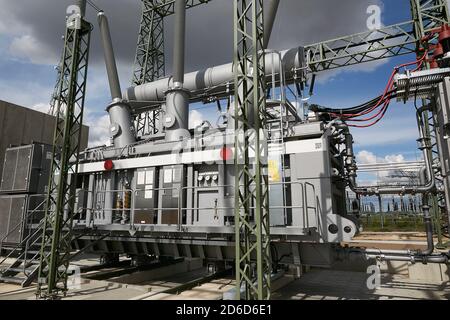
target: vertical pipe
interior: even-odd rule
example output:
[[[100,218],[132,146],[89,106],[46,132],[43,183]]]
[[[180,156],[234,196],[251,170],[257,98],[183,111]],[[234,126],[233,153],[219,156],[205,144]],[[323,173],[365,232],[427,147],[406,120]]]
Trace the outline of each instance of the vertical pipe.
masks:
[[[85,17],[86,13],[86,0],[76,0],[76,4],[80,9],[80,13],[82,17]]]
[[[188,91],[183,89],[184,83],[185,38],[186,18],[186,4],[185,0],[176,0],[175,9],[174,51],[173,74],[173,86],[166,94],[166,101],[164,123],[166,130],[166,141],[176,141],[190,138],[189,130],[189,98]]]
[[[114,140],[114,146],[118,148],[126,147],[136,141],[133,124],[132,125],[131,113],[128,105],[122,102],[122,96],[113,47],[107,18],[104,12],[98,12],[98,20],[104,54],[105,63],[108,76],[109,83],[112,100],[112,104],[108,106],[107,110],[110,116],[110,120],[111,124],[110,129],[111,134]]]
[[[280,2],[280,0],[269,0],[269,2],[267,10],[267,14],[264,19],[265,20],[264,33],[264,49],[267,49],[271,36],[278,9]]]
[[[422,204],[423,216],[427,238],[427,248],[419,253],[425,255],[430,255],[434,250],[433,229],[432,224],[432,220],[430,212],[429,199],[429,194],[425,193],[422,198]],[[419,173],[420,180],[423,185],[427,180],[427,169],[423,168]]]
[[[177,87],[177,84],[183,84],[184,80],[185,54],[185,38],[186,16],[186,2],[183,0],[176,0],[175,7],[175,19],[174,42],[174,47],[173,51],[174,61],[174,66],[173,77],[174,87]]]
[[[111,94],[112,99],[122,99],[122,97],[119,79],[117,69],[114,53],[114,49],[113,49],[108,20],[104,12],[98,12],[98,20],[101,37],[102,44],[104,51],[104,56],[108,77]]]
[[[378,195],[379,207],[380,219],[381,225],[381,229],[384,229],[384,217],[382,203],[382,198],[380,194]]]

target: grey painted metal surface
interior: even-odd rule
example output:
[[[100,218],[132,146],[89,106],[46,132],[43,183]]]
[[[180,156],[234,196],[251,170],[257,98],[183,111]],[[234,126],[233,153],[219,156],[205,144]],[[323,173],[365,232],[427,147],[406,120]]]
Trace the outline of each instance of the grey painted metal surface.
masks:
[[[163,110],[163,124],[166,129],[166,141],[173,141],[184,140],[190,138],[187,130],[189,129],[189,92],[183,89],[184,83],[185,47],[186,9],[184,0],[176,0],[175,7],[175,24],[174,47],[174,60],[173,64],[174,74],[173,78],[174,80],[173,85],[166,93],[166,104]]]
[[[445,193],[445,203],[450,205],[450,141],[448,138],[450,134],[450,78],[445,78],[443,82],[437,87],[436,102],[436,110],[438,122],[436,129],[438,136],[437,142],[440,158],[440,163],[443,179],[442,181]],[[449,216],[449,224],[450,222],[450,214]]]
[[[80,9],[81,16],[84,17],[86,14],[86,0],[77,0],[76,3],[76,4]]]
[[[52,149],[51,145],[34,144],[24,146],[9,148],[6,150],[5,157],[3,174],[0,180],[0,194],[9,194],[26,193],[43,194],[47,191],[46,187],[48,184],[52,153]]]
[[[184,83],[185,50],[186,30],[186,8],[184,0],[176,0],[175,5],[175,20],[173,57],[174,57],[173,73],[175,88],[177,85],[177,83]]]
[[[265,11],[264,24],[264,48],[267,49],[271,36],[278,9],[280,2],[280,0],[268,0],[269,4],[267,9]]]
[[[124,147],[134,142],[135,142],[134,126],[132,125],[131,114],[128,105],[122,102],[122,96],[114,53],[109,27],[108,20],[104,13],[100,12],[98,15],[98,21],[101,34],[101,38],[104,52],[105,63],[108,76],[112,100],[112,104],[107,109],[110,116],[110,123],[111,121],[110,132],[114,141],[114,145],[118,148]]]
[[[194,93],[203,92],[207,88],[209,96],[218,93],[225,93],[227,86],[232,87],[234,82],[233,63],[227,64],[185,74],[184,84],[184,88],[192,93],[191,101],[200,100]],[[130,101],[146,101],[151,103],[158,104],[165,100],[165,93],[169,88],[173,87],[173,77],[163,79],[159,80],[127,89],[123,94],[124,99]],[[299,47],[281,52],[283,59],[283,64],[287,80],[292,80],[296,75],[299,76],[304,65],[303,50]],[[265,64],[266,74],[279,73],[279,63],[274,63],[279,59],[273,59],[271,54],[267,54]]]

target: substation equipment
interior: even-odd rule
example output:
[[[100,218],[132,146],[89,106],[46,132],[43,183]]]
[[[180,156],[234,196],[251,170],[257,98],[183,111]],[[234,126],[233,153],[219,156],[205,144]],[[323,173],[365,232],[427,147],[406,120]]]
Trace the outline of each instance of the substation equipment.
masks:
[[[448,254],[435,253],[432,235],[431,213],[446,213],[450,197],[449,163],[450,105],[450,34],[447,2],[443,0],[411,0],[412,20],[380,29],[279,52],[267,48],[280,1],[234,0],[234,42],[234,62],[185,74],[185,10],[210,2],[205,0],[143,0],[143,12],[131,88],[121,91],[107,17],[103,11],[97,13],[112,101],[106,108],[110,118],[111,145],[77,150],[77,137],[82,119],[91,27],[84,17],[86,2],[78,1],[78,13],[68,18],[64,52],[52,106],[60,121],[54,138],[65,141],[64,148],[54,148],[50,184],[43,209],[46,218],[36,223],[15,250],[21,254],[14,267],[4,271],[1,280],[14,279],[21,270],[30,270],[28,277],[38,277],[40,297],[51,297],[66,291],[67,271],[72,249],[99,253],[107,261],[117,261],[120,254],[128,254],[137,263],[145,263],[150,257],[198,257],[222,267],[234,266],[237,280],[236,298],[265,299],[270,298],[270,279],[281,267],[332,266],[334,262],[356,253],[368,258],[428,263],[448,263]],[[406,102],[413,99],[422,102],[417,112],[420,148],[426,165],[421,172],[422,185],[389,187],[356,185],[357,170],[350,124],[352,120],[376,110],[384,117],[390,100],[395,98]],[[422,251],[362,250],[343,248],[340,243],[349,241],[360,231],[357,216],[347,210],[346,188],[362,195],[403,194],[424,194],[423,210],[427,228],[428,248]],[[308,94],[312,94],[315,76],[319,72],[395,56],[414,53],[418,59],[406,72],[403,65],[395,70],[383,95],[361,106],[337,110],[314,105],[303,109]],[[189,105],[216,102],[218,109],[217,123],[205,122],[189,130]],[[173,14],[175,19],[173,76],[165,77],[164,18]],[[40,246],[39,254],[31,258],[24,253],[32,245]]]

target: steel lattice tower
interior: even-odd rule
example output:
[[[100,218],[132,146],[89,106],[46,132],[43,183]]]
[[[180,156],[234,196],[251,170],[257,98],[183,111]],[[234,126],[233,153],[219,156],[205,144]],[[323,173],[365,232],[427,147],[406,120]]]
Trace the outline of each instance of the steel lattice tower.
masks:
[[[236,282],[236,299],[256,300],[270,299],[270,277],[271,273],[269,207],[267,162],[266,129],[266,120],[265,116],[266,100],[265,68],[263,47],[264,33],[263,0],[234,0],[234,55],[235,77],[235,210]],[[241,298],[241,286],[246,291]]]
[[[72,230],[73,218],[76,213],[74,208],[76,192],[79,152],[79,142],[81,136],[88,64],[90,39],[92,26],[81,17],[77,16],[73,19],[68,19],[66,28],[65,39],[58,90],[55,98],[58,102],[56,113],[56,124],[53,143],[52,163],[47,201],[46,201],[39,269],[37,293],[38,297],[51,299],[56,298],[59,293],[67,292],[67,282],[72,236]]]
[[[421,41],[425,36],[437,28],[449,23],[449,14],[447,0],[411,0],[411,10],[414,23],[414,31],[417,42],[417,53],[419,54],[421,50],[429,48],[423,48],[423,44]],[[429,113],[425,111],[425,122],[427,141],[424,142],[432,145],[430,152],[435,166],[440,162],[437,138],[437,121],[435,112]],[[445,203],[445,196],[438,188],[437,192],[429,197],[434,215],[435,224],[439,238],[441,242],[441,214],[439,206]],[[436,166],[435,177],[438,184],[442,185],[442,173],[439,166]],[[422,105],[435,104],[435,102],[428,99],[422,99]],[[437,42],[437,34],[428,43],[433,44]],[[425,63],[423,69],[429,69],[429,63]]]

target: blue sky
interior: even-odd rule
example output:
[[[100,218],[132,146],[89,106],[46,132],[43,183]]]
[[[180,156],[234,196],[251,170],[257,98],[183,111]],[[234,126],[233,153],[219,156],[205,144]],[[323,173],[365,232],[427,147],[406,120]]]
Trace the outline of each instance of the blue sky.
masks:
[[[19,18],[18,5],[14,9],[11,1],[0,0],[3,9],[0,13],[0,99],[44,111],[48,111],[48,105],[55,81],[56,73],[53,66],[61,53],[56,50],[50,50],[45,41],[41,43],[34,29],[40,27],[37,21],[36,26],[18,21],[14,14]],[[360,161],[367,162],[395,160],[415,160],[421,158],[416,145],[417,131],[415,124],[414,107],[410,104],[393,102],[383,121],[371,129],[357,129],[353,131],[356,142],[355,150],[360,153]],[[414,60],[414,56],[409,55],[390,59],[372,65],[340,70],[317,84],[314,97],[309,102],[334,107],[349,107],[369,100],[381,94],[394,66]],[[107,117],[104,110],[110,99],[104,68],[101,63],[94,63],[91,68],[88,81],[87,110],[86,123],[91,126],[91,141],[93,145],[106,142],[108,129]],[[410,20],[409,0],[364,0],[367,5],[376,4],[382,6],[382,24],[387,25]],[[119,60],[119,68],[123,89],[127,86],[131,77],[131,58],[133,48],[129,48],[127,52],[129,60]],[[193,117],[201,116],[212,119],[214,124],[217,118],[216,105],[206,108],[197,105],[192,107],[198,112]],[[364,13],[359,9],[355,12],[345,12],[348,16],[341,19],[339,23],[350,24],[353,18],[364,22]],[[337,28],[331,22],[329,26],[322,22],[328,27],[320,31],[320,41],[337,36],[333,32]],[[58,33],[63,34],[63,16],[58,12],[54,15],[61,18],[62,22],[55,23],[50,29],[42,28],[47,33],[56,32],[50,36],[57,39],[57,32],[51,30],[61,28]],[[363,23],[359,22],[352,30],[359,32],[365,31]],[[275,37],[280,38],[284,31],[275,27]],[[120,28],[115,29],[113,24],[113,38],[117,38]],[[107,6],[108,1],[97,0],[98,4]],[[288,40],[288,48],[298,44]],[[11,6],[11,12],[7,12],[7,6]],[[94,42],[99,40],[93,36]],[[370,180],[369,176],[363,178]],[[335,0],[330,1],[334,4]]]

